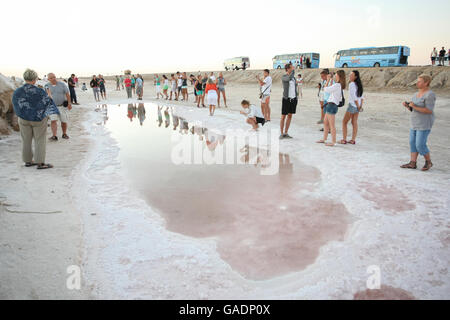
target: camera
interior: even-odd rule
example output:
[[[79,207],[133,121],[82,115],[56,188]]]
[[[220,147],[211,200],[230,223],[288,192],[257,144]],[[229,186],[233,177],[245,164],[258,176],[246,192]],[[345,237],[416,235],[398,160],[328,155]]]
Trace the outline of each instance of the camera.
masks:
[[[413,108],[408,105],[412,102],[409,102],[405,101],[404,103],[406,104],[408,109],[412,112],[413,112]]]

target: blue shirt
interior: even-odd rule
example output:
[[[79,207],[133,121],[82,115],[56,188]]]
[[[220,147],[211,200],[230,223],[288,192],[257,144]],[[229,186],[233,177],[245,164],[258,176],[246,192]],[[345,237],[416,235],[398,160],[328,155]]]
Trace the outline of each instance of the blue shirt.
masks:
[[[13,106],[15,112],[18,117],[24,120],[31,121],[41,121],[45,118],[52,114],[59,114],[59,111],[53,101],[44,90],[33,85],[29,84],[26,84],[21,87],[15,90],[12,98]]]

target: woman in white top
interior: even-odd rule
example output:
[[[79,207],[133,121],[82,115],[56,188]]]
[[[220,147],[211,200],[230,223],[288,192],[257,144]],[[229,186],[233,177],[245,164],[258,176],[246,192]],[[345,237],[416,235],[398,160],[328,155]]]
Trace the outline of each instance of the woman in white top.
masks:
[[[356,138],[358,130],[358,115],[362,110],[362,106],[364,101],[363,94],[363,88],[362,83],[360,77],[359,71],[354,70],[350,75],[350,80],[349,89],[350,99],[348,108],[346,113],[343,119],[343,139],[338,143],[343,144],[356,144]],[[347,124],[351,119],[353,130],[352,135],[352,139],[347,142]]]
[[[345,71],[339,70],[335,76],[335,83],[331,85],[332,81],[332,77],[330,73],[327,77],[327,83],[324,89],[324,92],[330,94],[329,98],[327,100],[328,102],[324,108],[325,115],[324,122],[324,133],[323,140],[316,141],[319,143],[324,143],[328,146],[335,146],[336,142],[336,137],[335,116],[338,111],[338,107],[341,102],[343,98],[343,91],[346,87],[346,78]],[[329,131],[331,131],[332,139],[332,143],[326,143]]]
[[[264,76],[264,79],[260,79],[259,75],[256,76],[261,88],[261,106],[262,112],[267,123],[271,121],[270,99],[272,83],[272,79],[270,75],[270,71],[266,68],[263,72]]]

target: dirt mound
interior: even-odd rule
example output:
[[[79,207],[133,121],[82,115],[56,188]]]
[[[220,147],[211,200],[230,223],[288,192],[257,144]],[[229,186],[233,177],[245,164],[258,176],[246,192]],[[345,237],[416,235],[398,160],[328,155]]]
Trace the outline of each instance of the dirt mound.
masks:
[[[11,126],[14,130],[18,131],[19,129],[17,119],[17,117],[14,112],[12,102],[12,97],[13,93],[16,88],[16,84],[11,79],[0,74],[0,134],[9,134],[10,132],[9,126]]]

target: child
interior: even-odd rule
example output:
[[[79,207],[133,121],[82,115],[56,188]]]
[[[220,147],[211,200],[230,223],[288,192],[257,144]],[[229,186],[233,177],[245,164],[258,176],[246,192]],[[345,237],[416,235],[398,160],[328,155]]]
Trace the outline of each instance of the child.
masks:
[[[82,91],[87,91],[86,83],[83,83],[82,86]]]
[[[265,123],[265,121],[264,116],[263,116],[261,108],[254,105],[250,105],[249,101],[245,100],[244,99],[241,103],[242,107],[247,110],[243,111],[240,111],[240,113],[247,116],[247,118],[246,122],[252,126],[253,130],[257,131],[260,123],[263,127]]]

